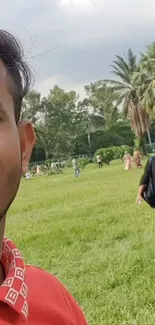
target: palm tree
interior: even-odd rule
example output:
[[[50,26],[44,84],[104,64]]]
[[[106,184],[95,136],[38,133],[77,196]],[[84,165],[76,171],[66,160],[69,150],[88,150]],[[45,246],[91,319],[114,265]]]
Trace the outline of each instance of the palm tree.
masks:
[[[138,72],[133,73],[133,79],[135,83],[136,81],[137,87],[137,93],[141,103],[142,107],[144,107],[146,112],[150,115],[149,116],[154,118],[155,114],[155,43],[153,43],[147,47],[147,51],[145,54],[141,54],[140,64],[140,68]],[[148,127],[148,134],[149,142],[151,145],[151,139],[149,129]]]
[[[155,42],[152,43],[152,44],[147,47],[147,51],[144,55],[142,52],[141,56],[141,60],[140,61],[142,69],[146,72],[150,74],[148,75],[155,76]]]
[[[132,129],[137,138],[142,139],[144,135],[148,130],[149,124],[149,116],[148,114],[142,105],[141,101],[139,97],[137,85],[137,79],[134,75],[140,71],[140,67],[137,63],[136,57],[129,48],[127,56],[122,57],[118,55],[116,56],[116,60],[114,61],[112,66],[114,75],[116,76],[118,80],[105,80],[105,81],[115,95],[115,100],[116,98],[117,105],[122,105],[124,115],[129,117],[131,126]]]

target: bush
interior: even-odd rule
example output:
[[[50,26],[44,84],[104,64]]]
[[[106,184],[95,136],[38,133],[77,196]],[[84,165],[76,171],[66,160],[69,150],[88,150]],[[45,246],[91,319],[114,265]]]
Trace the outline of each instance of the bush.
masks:
[[[146,153],[148,154],[153,152],[152,146],[148,144],[146,144],[145,147]]]
[[[78,167],[81,169],[82,169],[88,164],[91,162],[88,157],[83,157],[85,158],[81,158],[77,159],[78,163]],[[71,159],[67,161],[66,162],[66,167],[70,168],[73,167],[72,163],[72,159]]]
[[[132,148],[128,146],[124,145],[122,146],[115,146],[107,148],[104,148],[98,149],[96,153],[95,154],[95,158],[97,155],[101,155],[103,162],[104,163],[108,165],[109,165],[112,160],[118,159],[122,159],[126,151],[132,155],[133,153],[133,148]]]
[[[49,169],[51,166],[51,161],[52,163],[51,159],[47,159],[44,163]]]
[[[84,169],[87,164],[89,164],[90,160],[89,162],[89,158],[80,158],[78,161],[78,165],[80,169]]]
[[[143,139],[135,138],[134,140],[135,148],[141,149],[139,150],[144,154],[146,154],[145,141],[145,139]]]
[[[108,147],[110,148],[105,148],[97,150],[97,153],[96,151],[95,156],[97,155],[101,155],[103,162],[104,163],[108,165],[109,165],[112,160],[114,159],[114,153],[112,147]]]
[[[70,159],[66,161],[65,165],[67,168],[71,168],[72,166],[72,159]]]
[[[47,172],[47,176],[57,175],[58,174],[62,173],[62,170],[61,169],[51,170],[53,169],[48,169]]]

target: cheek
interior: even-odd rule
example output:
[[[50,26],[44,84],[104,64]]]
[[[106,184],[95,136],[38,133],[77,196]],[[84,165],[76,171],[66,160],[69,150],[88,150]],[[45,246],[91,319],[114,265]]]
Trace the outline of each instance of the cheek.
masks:
[[[21,154],[19,137],[17,129],[12,127],[12,128],[10,127],[5,133],[4,131],[2,137],[1,134],[1,129],[0,132],[0,161],[7,164],[7,163],[11,162],[13,164],[11,165],[18,164],[21,160]]]
[[[21,175],[21,154],[19,138],[18,132],[15,128],[11,128],[11,127],[2,131],[2,127],[0,124],[0,181],[1,179],[0,186],[0,198],[1,196],[0,205],[0,219],[5,214],[16,195],[19,186]]]

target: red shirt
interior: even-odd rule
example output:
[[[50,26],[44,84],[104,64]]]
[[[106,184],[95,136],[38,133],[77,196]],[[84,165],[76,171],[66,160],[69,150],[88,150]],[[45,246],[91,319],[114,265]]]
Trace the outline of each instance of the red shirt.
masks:
[[[5,280],[0,287],[0,325],[8,325],[12,324],[21,325],[23,324],[28,325],[87,325],[87,324],[82,312],[77,304],[69,293],[55,277],[40,269],[30,266],[25,266],[23,260],[19,251],[9,239],[4,238],[1,262],[3,266],[5,275]]]

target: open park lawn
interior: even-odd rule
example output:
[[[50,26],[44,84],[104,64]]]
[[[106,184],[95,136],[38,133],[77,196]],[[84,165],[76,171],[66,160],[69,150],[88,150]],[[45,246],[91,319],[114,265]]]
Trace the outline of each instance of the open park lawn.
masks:
[[[29,180],[22,180],[21,186],[18,196],[9,213],[8,218],[6,235],[15,241],[24,256],[26,262],[39,266],[56,275],[68,288],[78,301],[85,313],[90,325],[155,325],[155,212],[144,204],[136,206],[135,202],[138,183],[142,171],[134,169],[129,172],[125,172],[121,163],[113,163],[99,171],[95,165],[90,165],[85,168],[78,179],[74,179],[72,169],[66,170],[63,174]]]

